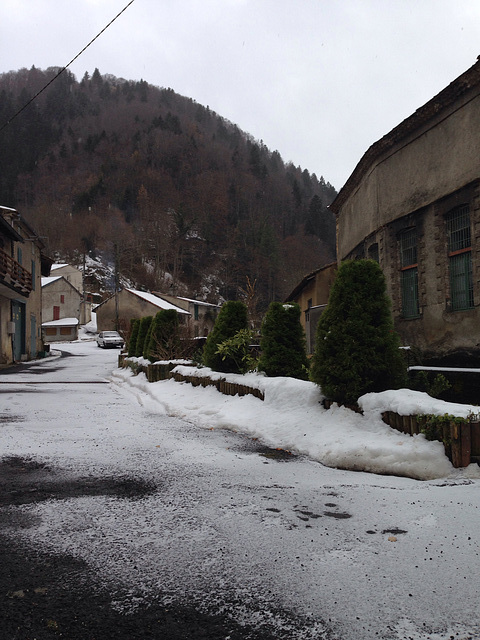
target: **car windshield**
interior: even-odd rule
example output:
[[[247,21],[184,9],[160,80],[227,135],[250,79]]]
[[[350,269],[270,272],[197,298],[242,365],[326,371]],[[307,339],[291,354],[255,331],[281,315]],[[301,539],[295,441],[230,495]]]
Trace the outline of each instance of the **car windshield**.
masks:
[[[104,332],[103,335],[105,337],[120,337],[118,333],[116,332]]]

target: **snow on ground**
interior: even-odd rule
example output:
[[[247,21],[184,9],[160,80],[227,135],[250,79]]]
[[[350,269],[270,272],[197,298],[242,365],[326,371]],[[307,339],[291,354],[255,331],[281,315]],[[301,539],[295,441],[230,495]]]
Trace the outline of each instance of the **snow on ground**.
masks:
[[[156,491],[140,499],[127,500],[109,496],[89,496],[10,507],[34,520],[12,533],[27,543],[53,553],[68,553],[84,559],[106,587],[114,591],[115,606],[126,611],[160,593],[165,604],[184,599],[213,612],[226,610],[234,619],[257,626],[259,639],[264,623],[279,629],[278,637],[294,640],[451,640],[480,638],[476,577],[479,571],[480,481],[452,469],[439,444],[397,433],[382,423],[378,415],[387,402],[384,396],[371,401],[364,417],[339,407],[324,411],[317,387],[296,381],[252,376],[266,394],[265,402],[252,397],[225,397],[213,389],[166,381],[150,384],[144,378],[116,368],[117,350],[99,350],[94,342],[85,340],[55,346],[73,357],[47,359],[25,368],[0,389],[6,420],[2,425],[0,456],[26,456],[47,463],[53,472],[93,478],[132,475],[155,484]],[[235,433],[237,429],[266,443],[306,454],[283,462],[262,456],[259,442]],[[318,460],[356,469],[367,469],[377,474],[325,468]],[[399,474],[430,478],[423,481],[391,475],[393,469]],[[96,384],[107,377],[112,384]]]
[[[320,403],[323,397],[318,386],[313,383],[284,377],[270,378],[258,374],[237,375],[216,373],[207,368],[178,366],[173,370],[186,375],[207,376],[215,380],[222,378],[260,389],[264,393],[265,401],[251,396],[224,396],[213,387],[194,387],[188,383],[179,383],[172,380],[149,383],[143,373],[135,377],[130,369],[118,369],[113,374],[113,379],[138,391],[138,397],[148,396],[167,414],[190,420],[203,427],[232,429],[259,439],[267,445],[306,455],[327,466],[344,469],[402,476],[425,480],[459,475],[480,478],[479,467],[475,463],[462,472],[454,469],[444,452],[443,443],[427,441],[423,435],[410,436],[399,432],[386,425],[381,418],[382,411],[391,410],[406,415],[419,413],[452,414],[464,416],[479,409],[469,405],[457,405],[433,399],[426,394],[405,389],[363,396],[359,402],[364,411],[364,416],[337,405],[326,411]]]

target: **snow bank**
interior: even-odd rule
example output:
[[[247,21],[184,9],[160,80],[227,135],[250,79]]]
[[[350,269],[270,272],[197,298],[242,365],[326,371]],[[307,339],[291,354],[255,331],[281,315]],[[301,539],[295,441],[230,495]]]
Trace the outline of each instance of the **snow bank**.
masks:
[[[474,414],[480,412],[480,407],[473,405],[451,403],[433,398],[424,393],[407,389],[390,390],[379,393],[370,393],[363,396],[358,400],[359,406],[366,412],[377,412],[392,411],[404,416],[409,415],[429,414],[438,415],[448,414],[465,418],[470,414]]]
[[[212,387],[198,387],[169,380],[149,383],[143,373],[135,377],[129,369],[116,370],[113,375],[116,382],[130,389],[142,404],[148,403],[149,408],[185,419],[205,428],[225,428],[241,432],[268,445],[305,455],[327,466],[344,469],[402,476],[423,480],[459,475],[446,456],[442,443],[427,441],[423,435],[410,436],[399,432],[386,425],[381,418],[382,411],[389,410],[406,413],[454,413],[465,416],[473,407],[462,405],[454,405],[433,399],[422,393],[405,390],[365,395],[359,401],[365,412],[363,416],[336,405],[327,411],[320,403],[323,397],[318,386],[313,383],[289,378],[268,378],[260,374],[237,375],[216,373],[207,368],[178,366],[173,370],[186,375],[206,376],[238,383],[260,389],[264,393],[265,401],[251,396],[225,396]],[[477,465],[470,465],[467,475],[480,478]]]

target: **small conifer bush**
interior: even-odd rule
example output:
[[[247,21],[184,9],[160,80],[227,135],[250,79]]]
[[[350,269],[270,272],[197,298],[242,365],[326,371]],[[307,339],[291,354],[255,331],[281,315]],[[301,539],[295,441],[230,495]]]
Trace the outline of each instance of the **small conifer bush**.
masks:
[[[207,339],[203,353],[203,364],[215,371],[229,373],[240,373],[237,361],[231,357],[226,357],[218,352],[218,346],[222,343],[232,338],[240,331],[248,328],[247,309],[245,303],[238,301],[228,301],[222,306],[213,328]]]
[[[179,328],[179,317],[177,311],[173,309],[163,309],[158,312],[153,319],[145,348],[144,356],[152,362],[162,359],[168,359],[177,357],[180,343]]]
[[[308,380],[308,362],[306,352],[306,341],[305,334],[300,322],[300,306],[295,303],[283,304],[279,302],[271,302],[262,324],[260,346],[261,355],[259,360],[258,369],[265,372],[267,376],[286,376]]]
[[[319,385],[326,397],[340,404],[354,404],[360,396],[366,393],[398,388],[405,384],[406,372],[398,335],[394,330],[389,299],[386,292],[385,277],[378,263],[372,260],[358,260],[342,262],[332,287],[328,304],[318,323],[315,348],[311,369],[311,379]]]
[[[145,342],[153,317],[151,316],[147,316],[140,319],[140,323],[138,333],[136,344],[135,355],[137,357],[142,357],[144,350]]]
[[[128,357],[132,357],[136,355],[136,346],[138,335],[139,328],[140,324],[140,319],[131,319],[130,324],[131,329],[128,344]]]

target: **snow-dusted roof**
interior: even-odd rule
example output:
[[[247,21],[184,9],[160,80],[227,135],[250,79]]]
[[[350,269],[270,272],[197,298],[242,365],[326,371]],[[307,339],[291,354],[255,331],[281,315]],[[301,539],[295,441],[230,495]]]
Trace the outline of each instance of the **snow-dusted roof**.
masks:
[[[64,277],[62,276],[51,276],[47,277],[42,277],[41,280],[41,286],[43,287],[48,285],[55,281],[59,280]]]
[[[42,327],[67,326],[75,326],[79,324],[79,320],[76,318],[63,318],[61,319],[42,323]]]
[[[51,266],[51,270],[54,270],[62,268],[69,266],[69,264],[67,263],[56,263]]]
[[[186,302],[192,303],[203,306],[215,307],[216,308],[220,306],[215,304],[209,303],[202,301],[197,300],[184,297],[178,296],[178,299],[181,300],[188,301]]]
[[[153,305],[157,306],[160,309],[174,310],[181,314],[187,315],[191,315],[189,312],[181,308],[170,303],[165,300],[150,293],[127,288],[125,290],[139,297]]]

